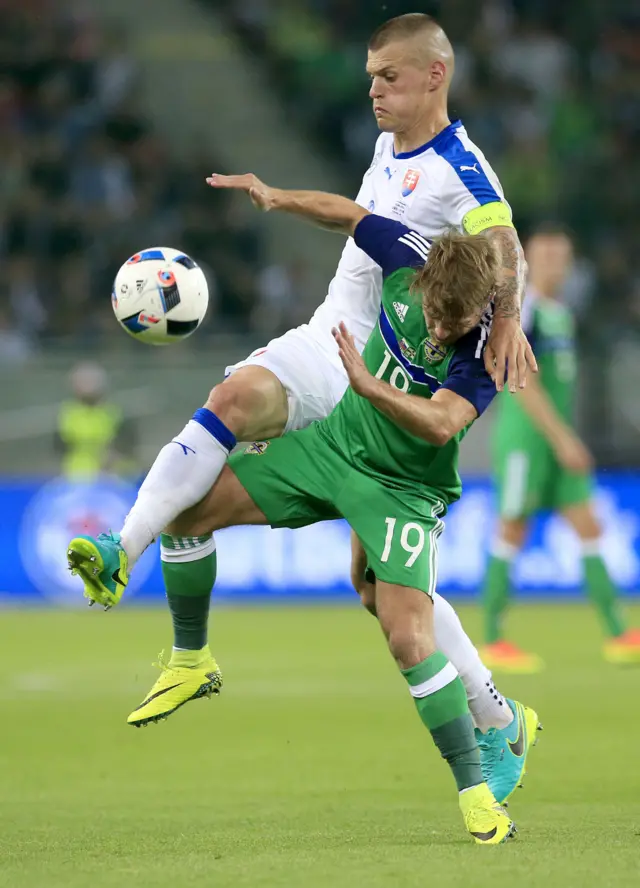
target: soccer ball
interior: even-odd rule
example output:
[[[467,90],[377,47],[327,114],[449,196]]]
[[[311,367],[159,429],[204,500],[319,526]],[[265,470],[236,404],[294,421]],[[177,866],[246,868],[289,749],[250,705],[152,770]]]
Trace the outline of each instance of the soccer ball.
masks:
[[[201,268],[184,252],[170,248],[161,247],[147,249],[133,255],[125,262],[116,275],[112,293],[112,306],[118,322],[128,333],[140,341],[155,345],[164,345],[184,339],[196,330],[205,316],[208,304],[208,286]]]

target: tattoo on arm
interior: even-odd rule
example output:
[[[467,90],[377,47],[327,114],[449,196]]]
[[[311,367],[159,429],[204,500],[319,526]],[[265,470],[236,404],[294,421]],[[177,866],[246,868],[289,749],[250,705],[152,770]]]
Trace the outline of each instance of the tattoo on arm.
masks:
[[[497,315],[506,318],[520,318],[520,311],[526,278],[526,263],[524,259],[524,254],[515,229],[504,227],[494,227],[487,230],[486,234],[489,238],[498,252],[500,267],[494,300]]]

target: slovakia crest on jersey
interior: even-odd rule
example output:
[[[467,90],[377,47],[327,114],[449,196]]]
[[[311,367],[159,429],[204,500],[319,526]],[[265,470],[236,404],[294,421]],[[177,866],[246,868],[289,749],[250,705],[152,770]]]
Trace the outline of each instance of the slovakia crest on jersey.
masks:
[[[402,185],[402,196],[406,197],[413,193],[417,185],[420,178],[420,173],[418,170],[410,169],[405,174]]]

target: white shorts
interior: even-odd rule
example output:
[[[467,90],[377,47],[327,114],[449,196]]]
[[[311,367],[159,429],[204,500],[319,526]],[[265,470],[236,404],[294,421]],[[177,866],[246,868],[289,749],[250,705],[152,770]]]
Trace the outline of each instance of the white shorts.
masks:
[[[285,432],[304,428],[314,421],[323,419],[331,412],[343,395],[348,385],[346,373],[328,357],[327,351],[305,324],[269,342],[267,346],[256,350],[247,359],[226,368],[225,377],[245,366],[256,365],[265,367],[276,375],[287,392],[289,413]]]

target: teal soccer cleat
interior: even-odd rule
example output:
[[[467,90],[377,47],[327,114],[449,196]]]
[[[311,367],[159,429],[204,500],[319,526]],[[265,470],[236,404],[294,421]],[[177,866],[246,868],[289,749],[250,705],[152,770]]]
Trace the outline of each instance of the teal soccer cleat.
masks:
[[[89,604],[99,603],[108,609],[119,603],[128,581],[128,559],[120,541],[120,535],[109,532],[99,534],[97,538],[82,536],[72,539],[68,546],[67,553],[68,565],[72,574],[80,575],[84,583],[84,596],[89,599]]]
[[[517,787],[522,785],[522,780],[526,771],[526,762],[529,751],[537,741],[537,732],[543,729],[534,710],[508,698],[507,703],[515,715],[513,721],[504,729],[491,728],[485,735],[476,729],[476,737],[480,751],[481,763],[483,777],[497,800],[502,805]]]

